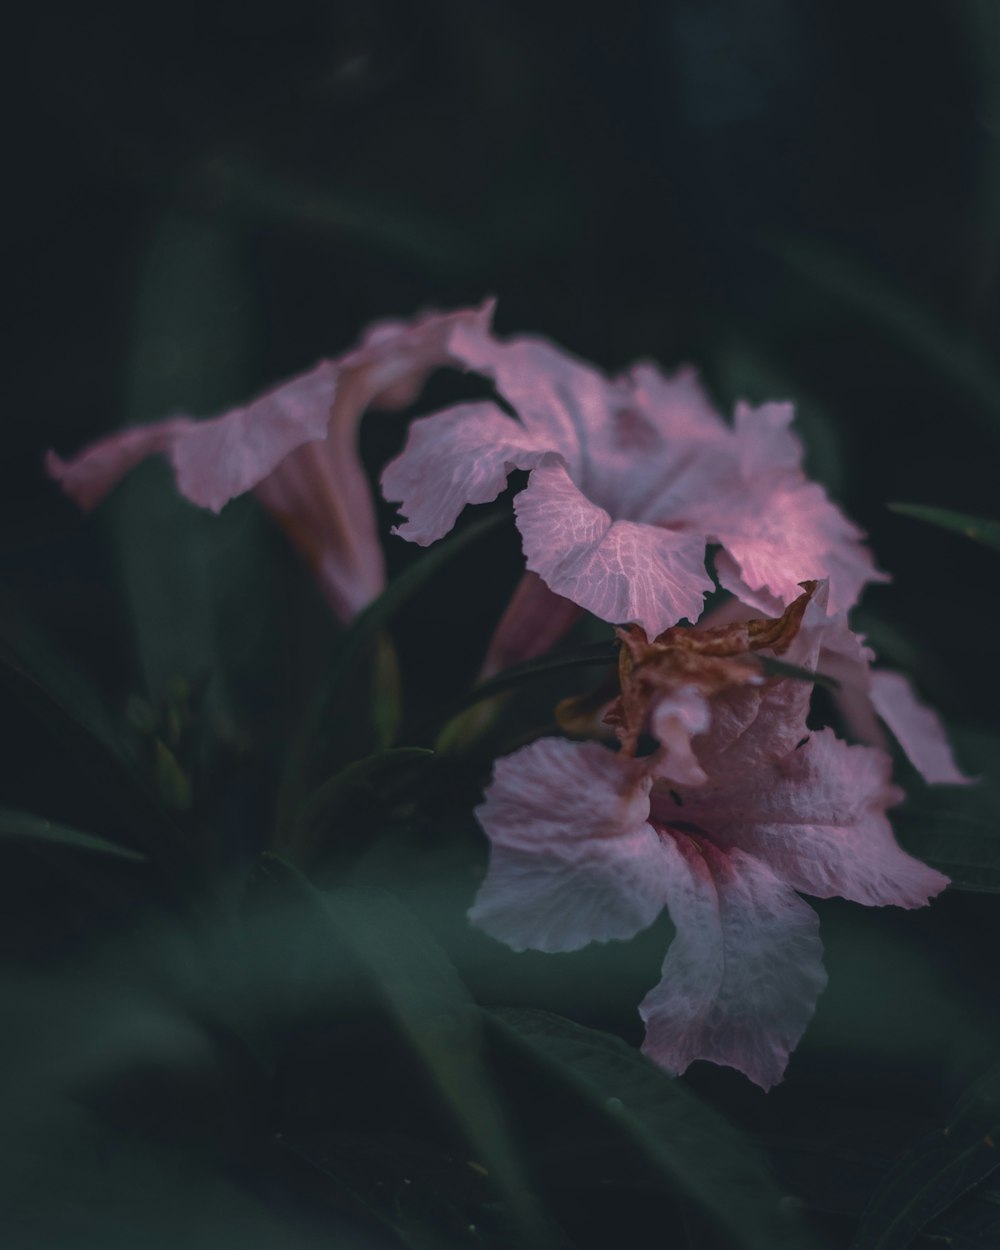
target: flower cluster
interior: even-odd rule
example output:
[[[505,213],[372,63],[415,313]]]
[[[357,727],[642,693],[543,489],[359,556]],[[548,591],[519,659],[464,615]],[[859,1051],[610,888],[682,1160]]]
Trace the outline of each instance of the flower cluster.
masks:
[[[48,469],[83,507],[93,507],[143,456],[166,454],[185,497],[212,510],[252,489],[311,564],[336,614],[346,622],[381,590],[385,575],[371,492],[357,453],[356,428],[365,409],[405,407],[440,365],[472,371],[491,382],[501,400],[467,403],[412,421],[404,450],[381,475],[385,497],[401,506],[399,536],[425,546],[447,534],[466,505],[495,500],[515,468],[529,475],[514,504],[526,570],[490,645],[483,673],[536,656],[556,643],[584,610],[620,628],[620,689],[602,719],[617,748],[597,741],[540,740],[499,761],[478,817],[493,847],[489,871],[470,913],[472,921],[515,949],[573,950],[593,941],[629,938],[667,908],[676,930],[659,981],[642,1002],[647,1054],[676,1073],[698,1058],[735,1066],[765,1088],[779,1080],[825,983],[816,915],[798,894],[908,907],[922,906],[948,882],[897,847],[885,811],[898,800],[879,722],[885,723],[928,782],[963,782],[939,723],[901,675],[871,668],[875,656],[849,628],[846,617],[869,582],[883,580],[859,531],[805,474],[790,404],[737,405],[731,424],[716,411],[690,369],[666,376],[647,363],[612,378],[539,338],[496,338],[484,307],[374,326],[357,348],[224,415],[200,422],[183,416],[111,436],[67,463],[49,453]],[[842,718],[858,746],[807,726],[811,685],[761,667],[766,656],[835,675]],[[716,580],[732,599],[701,621],[704,596],[715,587],[704,562],[711,545]]]

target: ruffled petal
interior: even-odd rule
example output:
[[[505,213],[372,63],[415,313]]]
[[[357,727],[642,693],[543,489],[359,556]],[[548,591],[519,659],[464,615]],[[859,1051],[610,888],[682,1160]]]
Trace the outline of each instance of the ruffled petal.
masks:
[[[64,460],[50,449],[45,455],[45,467],[49,474],[81,508],[88,511],[97,505],[124,476],[150,455],[170,453],[175,444],[193,424],[188,418],[180,417],[152,425],[129,428],[96,442],[70,460]]]
[[[490,867],[468,918],[514,950],[570,951],[594,941],[628,938],[649,925],[662,910],[666,896],[665,863],[657,835],[647,822],[649,783],[641,766],[597,745],[546,738],[496,762],[494,777],[476,814],[491,843]]]
[[[398,503],[406,519],[394,530],[400,537],[426,546],[449,532],[465,505],[490,502],[504,490],[508,474],[515,468],[530,469],[546,454],[546,448],[520,425],[500,411],[494,404],[485,402],[461,405],[411,422],[405,449],[383,471],[381,482],[385,498]]]
[[[447,313],[430,312],[411,320],[389,319],[375,323],[366,330],[358,347],[341,358],[340,363],[345,370],[364,373],[367,393],[364,404],[382,410],[397,410],[407,406],[417,398],[430,370],[445,365],[459,366],[463,363],[450,348],[452,336],[462,328],[480,335],[488,334],[496,301],[489,297],[477,308],[466,308]]]
[[[191,424],[183,437],[175,442],[171,455],[181,493],[196,504],[217,512],[231,499],[253,488],[291,452],[306,442],[325,438],[338,385],[338,370],[332,361],[324,361],[309,371],[286,382],[245,405],[215,418]]]
[[[889,579],[875,567],[871,553],[863,544],[864,533],[845,517],[817,483],[808,481],[801,470],[802,445],[790,428],[794,410],[790,404],[766,404],[756,408],[740,403],[735,411],[735,435],[739,450],[741,487],[698,510],[697,519],[725,549],[716,558],[716,572],[721,584],[746,603],[769,615],[796,597],[801,580],[826,579],[829,583],[829,610],[833,615],[854,607],[866,583]]]
[[[860,540],[860,533],[829,500],[818,483],[786,480],[774,484],[756,483],[742,502],[737,495],[731,507],[721,507],[713,524],[707,511],[702,519],[710,529],[711,537],[726,549],[716,557],[716,572],[723,587],[758,610],[772,612],[776,603],[785,605],[797,596],[801,580],[826,579],[830,584],[830,610],[833,614],[854,607],[866,582],[888,580],[875,567],[872,557]]]
[[[563,457],[575,479],[587,471],[586,449],[590,438],[607,428],[619,401],[612,383],[602,372],[543,339],[530,336],[519,336],[503,341],[474,326],[457,327],[450,339],[449,350],[465,367],[492,378],[500,395],[514,408],[527,431],[540,443]]]
[[[905,853],[895,841],[885,810],[902,799],[902,792],[890,783],[891,761],[883,751],[863,746],[847,746],[828,729],[814,733],[806,744],[771,765],[735,778],[714,778],[710,785],[683,791],[681,812],[671,806],[670,795],[656,796],[653,819],[667,823],[682,812],[682,819],[704,830],[719,846],[744,850],[767,865],[793,888],[818,897],[841,897],[868,905],[923,906],[949,883],[947,878]]]
[[[663,964],[661,981],[646,996],[639,1008],[647,1027],[643,1052],[666,1069],[679,1074],[699,1058],[736,1068],[765,1090],[782,1079],[789,1055],[801,1037],[826,983],[817,915],[765,865],[737,849],[724,853],[704,840],[665,833],[662,846],[669,866],[668,907],[677,932]]]
[[[919,701],[911,685],[902,674],[877,669],[870,674],[870,694],[873,707],[899,742],[907,756],[927,782],[934,783],[967,784],[975,780],[961,772],[956,763],[942,724],[935,712]]]
[[[551,456],[532,472],[528,487],[516,497],[517,525],[522,535],[527,564],[554,591],[608,622],[638,622],[652,637],[684,617],[694,620],[699,615],[704,595],[713,586],[704,568],[704,545],[701,538],[637,522],[614,521],[607,512],[590,501],[573,482],[565,466]]]
[[[650,362],[639,362],[630,369],[627,379],[636,404],[655,424],[663,437],[672,441],[711,444],[729,441],[731,434],[729,428],[712,404],[693,367],[683,367],[672,375],[666,375]]]

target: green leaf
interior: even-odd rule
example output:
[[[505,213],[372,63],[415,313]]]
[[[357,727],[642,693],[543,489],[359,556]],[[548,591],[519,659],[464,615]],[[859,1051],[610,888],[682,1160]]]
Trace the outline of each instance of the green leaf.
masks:
[[[349,1207],[391,1229],[408,1250],[452,1250],[473,1246],[515,1250],[521,1243],[496,1203],[486,1170],[473,1160],[447,1152],[429,1142],[390,1136],[348,1134],[333,1132],[279,1133],[277,1146],[310,1165],[332,1183],[336,1199],[347,1198]],[[545,1246],[553,1250],[566,1244],[556,1229]]]
[[[383,750],[351,763],[332,777],[314,792],[310,800],[310,812],[316,818],[334,819],[338,810],[352,803],[359,794],[386,802],[390,802],[398,791],[400,784],[434,759],[434,752],[425,748],[408,747]]]
[[[378,1000],[431,1079],[452,1118],[468,1142],[474,1160],[488,1172],[498,1193],[505,1199],[527,1245],[543,1245],[539,1212],[525,1184],[499,1101],[487,1071],[482,1016],[449,960],[418,922],[387,893],[345,887],[329,892],[318,891],[300,872],[276,856],[264,854],[258,862],[258,872],[317,917],[330,936],[331,946],[346,946],[370,982]]]
[[[1000,521],[979,518],[940,507],[900,503],[892,503],[887,505],[891,511],[935,525],[955,533],[961,534],[995,550],[1000,551]]]
[[[378,826],[400,800],[407,786],[424,774],[435,758],[435,753],[427,748],[407,747],[379,751],[349,764],[317,788],[307,799],[301,822],[293,828],[295,836],[281,843],[280,848],[298,858],[318,849],[324,843],[333,852],[354,851],[361,844],[370,843]]]
[[[162,218],[140,266],[133,308],[132,341],[123,379],[123,406],[126,423],[159,420],[178,412],[210,414],[244,398],[253,381],[252,292],[249,288],[246,265],[236,238],[216,224],[170,212]],[[175,680],[202,681],[220,674],[226,648],[218,636],[219,598],[235,581],[246,596],[247,567],[240,550],[253,528],[253,509],[236,503],[217,517],[181,498],[169,468],[158,458],[130,473],[101,510],[103,518],[111,525],[147,691],[156,704],[165,698]],[[244,602],[240,620],[251,629],[258,615]]]
[[[226,158],[205,171],[218,183],[218,193],[240,211],[254,219],[334,234],[357,242],[430,273],[452,277],[465,274],[479,262],[482,242],[465,223],[446,220],[411,203],[402,211],[396,199],[364,196],[343,187],[336,188],[296,181],[262,165],[242,159]]]
[[[567,653],[559,653],[509,667],[473,688],[453,704],[449,711],[452,715],[467,707],[486,700],[538,678],[547,676],[553,673],[581,667],[606,667],[617,663],[618,651],[617,645],[612,642],[598,642]]]
[[[953,1109],[945,1128],[922,1140],[901,1156],[883,1181],[864,1214],[851,1250],[903,1250],[912,1245],[926,1226],[949,1209],[1000,1166],[1000,1064],[989,1071],[965,1093]]]
[[[839,688],[839,682],[835,679],[820,672],[789,663],[778,658],[755,654],[753,658],[758,662],[766,675],[800,681],[822,686],[834,690]]]
[[[611,1131],[636,1151],[668,1188],[696,1206],[718,1229],[725,1231],[734,1250],[809,1250],[818,1244],[796,1214],[796,1200],[782,1194],[752,1143],[696,1098],[683,1084],[671,1079],[618,1037],[587,1028],[542,1010],[498,1009],[488,1013],[500,1044],[536,1068],[546,1085],[563,1088],[580,1108],[574,1123],[589,1121]]]
[[[963,390],[973,402],[972,412],[980,416],[984,431],[995,438],[1000,436],[1000,373],[992,356],[960,332],[941,322],[933,312],[908,293],[899,291],[888,280],[866,270],[844,254],[808,241],[786,239],[771,244],[770,248],[793,270],[860,313],[941,374],[947,381]]]
[[[893,823],[901,843],[909,853],[949,875],[953,887],[976,892],[1000,893],[1000,821],[968,812],[907,806],[894,814]]]
[[[977,780],[967,786],[923,787],[916,778],[908,787],[910,794],[907,802],[892,815],[894,827],[905,850],[949,875],[955,888],[988,893],[1000,892],[1000,735],[953,726],[950,736],[963,763]]]
[[[0,838],[13,838],[61,846],[138,862],[145,862],[146,856],[136,851],[101,838],[48,820],[36,815],[0,808]]]
[[[301,718],[288,752],[278,799],[278,829],[284,831],[295,826],[301,817],[300,808],[308,786],[313,757],[324,719],[354,675],[358,662],[371,653],[379,634],[406,603],[469,546],[508,519],[507,513],[499,511],[471,523],[430,549],[393,580],[383,593],[358,615],[340,639],[330,665],[317,681],[313,695]],[[287,840],[287,831],[281,840]]]

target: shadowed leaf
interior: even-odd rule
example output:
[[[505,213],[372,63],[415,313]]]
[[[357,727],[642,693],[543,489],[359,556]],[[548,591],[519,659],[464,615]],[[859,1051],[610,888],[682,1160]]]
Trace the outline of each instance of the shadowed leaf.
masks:
[[[146,858],[143,854],[100,837],[85,833],[32,814],[0,809],[0,838],[15,838],[61,846],[143,863]]]
[[[995,550],[1000,551],[1000,521],[979,518],[940,507],[899,503],[888,504],[890,510],[899,514],[924,521],[955,533],[961,534]]]
[[[940,1216],[1000,1166],[1000,1067],[994,1067],[966,1092],[953,1109],[945,1128],[919,1141],[896,1162],[867,1207],[851,1250],[907,1250],[930,1222]]]
[[[584,1027],[547,1012],[523,1009],[498,1009],[487,1013],[500,1043],[537,1068],[544,1083],[565,1089],[580,1107],[580,1114],[619,1135],[672,1190],[698,1207],[728,1238],[725,1244],[739,1250],[815,1250],[819,1246],[796,1213],[796,1201],[782,1194],[753,1145],[713,1110],[701,1103],[685,1086],[671,1079],[618,1037]]]

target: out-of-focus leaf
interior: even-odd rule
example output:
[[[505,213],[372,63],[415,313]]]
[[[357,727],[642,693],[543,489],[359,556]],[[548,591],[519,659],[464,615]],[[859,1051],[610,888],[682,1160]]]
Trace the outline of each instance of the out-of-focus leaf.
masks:
[[[927,522],[953,532],[961,534],[995,550],[1000,550],[1000,521],[979,518],[940,507],[900,503],[890,503],[889,509],[899,514]]]
[[[974,404],[973,411],[980,415],[983,430],[995,438],[1000,437],[1000,373],[993,359],[977,344],[938,320],[935,314],[907,293],[901,293],[890,282],[864,269],[848,257],[818,244],[797,240],[782,240],[769,246],[791,268],[806,279],[854,308],[941,374],[946,380],[964,390]]]
[[[67,686],[62,680],[50,691],[0,639],[0,678],[55,739],[73,754],[93,781],[95,791],[118,808],[129,824],[129,828],[150,857],[170,873],[180,872],[186,875],[198,854],[195,844],[170,818],[141,780],[129,754],[124,748],[115,749],[114,735],[111,741],[92,727],[71,691],[66,703],[61,696]]]
[[[696,1205],[730,1239],[725,1243],[741,1250],[809,1250],[819,1245],[796,1213],[797,1202],[781,1192],[753,1144],[681,1084],[668,1077],[617,1037],[584,1027],[547,1012],[522,1009],[498,1009],[487,1013],[499,1042],[536,1067],[545,1083],[567,1090],[579,1106],[580,1116],[614,1130],[674,1192]]]
[[[375,797],[384,802],[389,801],[398,790],[400,781],[412,776],[415,770],[419,770],[435,757],[430,749],[413,747],[388,749],[351,763],[317,789],[310,801],[312,816],[334,819],[339,808],[350,803],[358,795]]]
[[[863,1216],[851,1250],[906,1250],[932,1220],[936,1219],[1000,1167],[1000,1066],[987,1072],[955,1105],[944,1129],[920,1141],[897,1161],[872,1199]]]
[[[36,815],[4,809],[0,809],[0,838],[17,838],[76,849],[138,862],[145,862],[146,856],[136,851],[101,838],[48,820]]]
[[[466,707],[491,698],[508,690],[514,689],[535,678],[572,668],[609,666],[617,662],[618,648],[613,642],[597,642],[567,653],[558,653],[509,667],[473,688],[453,705],[451,712],[457,712]]]
[[[482,1016],[449,960],[417,921],[386,893],[347,888],[321,893],[300,872],[276,856],[263,855],[256,870],[295,903],[313,913],[329,935],[331,948],[345,945],[371,983],[375,995],[432,1080],[450,1114],[468,1142],[475,1161],[487,1171],[527,1246],[544,1244],[538,1210],[526,1186],[500,1104],[486,1067]]]
[[[402,721],[402,697],[401,678],[397,653],[391,637],[382,630],[375,639],[372,663],[372,680],[370,717],[377,749],[387,749],[396,737]]]
[[[157,420],[178,413],[209,414],[244,397],[252,381],[251,297],[246,268],[233,235],[214,224],[169,212],[161,221],[140,268],[132,329],[132,347],[125,370],[123,405],[127,422]],[[111,524],[122,567],[124,592],[132,613],[136,642],[149,695],[158,703],[176,679],[203,680],[219,674],[224,647],[217,637],[217,599],[243,571],[239,556],[240,539],[246,529],[244,508],[234,504],[217,517],[181,498],[168,468],[158,461],[140,467],[124,480],[103,511]],[[244,603],[242,619],[251,623],[255,616]]]
[[[30,619],[17,604],[5,599],[0,614],[0,671],[6,666],[11,681],[19,673],[43,690],[48,698],[59,706],[80,728],[100,741],[108,750],[121,758],[129,758],[128,746],[120,724],[116,720],[91,676],[61,647],[56,645],[38,623]],[[27,697],[30,688],[21,682],[22,698]]]
[[[909,801],[893,814],[893,822],[901,842],[910,853],[930,863],[948,875],[956,888],[988,893],[1000,892],[1000,739],[997,735],[964,729],[952,729],[950,735],[964,763],[978,780],[969,785],[941,787],[919,787],[919,781],[911,784]]]
[[[466,224],[446,221],[411,204],[402,212],[395,201],[362,196],[342,188],[334,189],[296,182],[280,174],[245,161],[228,160],[203,169],[202,176],[212,180],[236,209],[254,218],[349,237],[425,271],[444,276],[461,276],[478,267],[483,242],[473,237]]]
[[[910,854],[931,864],[949,876],[953,887],[977,892],[1000,893],[1000,823],[970,813],[907,807],[894,814],[893,823],[901,842]]]
[[[281,843],[281,849],[298,854],[307,853],[324,845],[333,853],[356,850],[359,843],[370,843],[381,822],[401,799],[408,784],[422,776],[435,757],[433,751],[415,747],[389,749],[377,752],[349,764],[316,789],[309,798],[301,824],[296,827],[295,839]]]
[[[391,582],[383,593],[358,615],[340,639],[330,666],[318,680],[312,697],[301,718],[288,752],[278,800],[278,829],[293,828],[301,818],[300,805],[307,789],[315,745],[325,716],[334,705],[352,676],[359,660],[370,652],[379,633],[412,596],[466,548],[507,519],[505,513],[499,511],[473,522],[430,549]]]
[[[428,1142],[396,1138],[327,1133],[281,1133],[277,1141],[280,1148],[308,1163],[332,1183],[337,1197],[346,1196],[353,1207],[391,1229],[408,1250],[454,1250],[471,1244],[491,1250],[518,1250],[518,1236],[498,1210],[486,1170],[474,1160],[446,1152]],[[567,1243],[555,1228],[545,1250],[558,1250]]]
[[[777,658],[757,654],[754,657],[764,671],[767,676],[784,678],[819,685],[831,689],[839,689],[839,682],[835,679],[820,672],[786,662]]]

